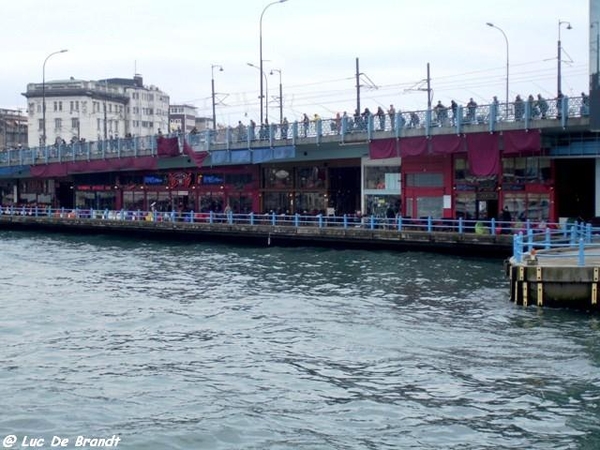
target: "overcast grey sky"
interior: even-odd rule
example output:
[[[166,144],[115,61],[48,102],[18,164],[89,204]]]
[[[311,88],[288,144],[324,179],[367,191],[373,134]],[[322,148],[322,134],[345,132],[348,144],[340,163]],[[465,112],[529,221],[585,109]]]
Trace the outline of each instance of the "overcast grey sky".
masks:
[[[345,110],[351,113],[356,106],[355,59],[359,57],[361,77],[361,109],[394,104],[398,110],[424,109],[427,101],[422,82],[426,77],[426,64],[430,63],[434,101],[466,103],[471,96],[480,104],[489,103],[493,95],[504,101],[506,81],[506,43],[500,31],[485,25],[491,21],[505,32],[509,41],[510,98],[540,93],[547,98],[556,96],[558,34],[560,29],[563,50],[562,77],[563,93],[574,96],[588,90],[589,10],[588,0],[376,0],[290,0],[267,7],[263,19],[263,56],[270,101],[269,117],[278,118],[279,73],[270,74],[271,69],[281,69],[285,114],[291,121],[306,113],[330,117]],[[0,108],[24,108],[26,83],[42,81],[43,60],[52,52],[65,48],[69,52],[51,57],[46,64],[46,81],[65,78],[92,79],[130,77],[139,72],[147,85],[155,85],[170,95],[171,103],[190,103],[198,107],[200,115],[211,116],[211,65],[223,65],[224,71],[214,70],[218,122],[233,124],[258,118],[259,71],[246,63],[259,64],[259,18],[270,0],[172,0],[164,3],[152,0],[105,0],[101,2],[83,2],[79,0],[21,0],[3,3],[3,25],[0,29],[4,67],[0,74]],[[558,24],[559,20],[571,22],[572,30]]]

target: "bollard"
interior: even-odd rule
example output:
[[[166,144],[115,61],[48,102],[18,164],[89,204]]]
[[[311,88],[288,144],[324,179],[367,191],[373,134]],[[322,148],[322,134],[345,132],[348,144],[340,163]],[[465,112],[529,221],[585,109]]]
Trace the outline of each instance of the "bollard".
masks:
[[[214,222],[214,212],[211,210],[209,213],[209,224],[213,224]]]
[[[273,226],[277,225],[276,224],[276,216],[275,212],[272,212],[272,216],[271,221]]]
[[[370,228],[372,231],[375,227],[375,217],[376,216],[372,215],[370,217]]]
[[[299,226],[300,217],[299,213],[296,213],[294,217],[294,223],[296,228],[300,227]]]
[[[433,229],[433,225],[432,218],[431,216],[428,216],[427,221],[427,229],[428,233],[431,233]]]
[[[458,224],[458,230],[459,234],[463,234],[464,232],[464,224],[463,217],[459,217]]]
[[[318,216],[318,224],[319,228],[323,228],[323,216],[324,215],[320,214]]]
[[[252,211],[250,214],[250,225],[254,225],[254,214]]]
[[[551,236],[550,229],[548,228],[546,228],[545,233],[545,244],[544,248],[546,249],[550,249],[551,247]]]

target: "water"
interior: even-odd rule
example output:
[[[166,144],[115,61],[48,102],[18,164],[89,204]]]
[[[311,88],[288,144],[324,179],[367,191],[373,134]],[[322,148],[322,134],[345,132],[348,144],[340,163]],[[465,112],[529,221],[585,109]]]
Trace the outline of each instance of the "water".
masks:
[[[597,316],[558,310],[523,309],[508,302],[508,287],[499,260],[464,259],[427,254],[241,247],[195,243],[146,242],[100,237],[0,233],[1,306],[0,325],[0,440],[12,433],[19,439],[14,448],[23,448],[23,437],[44,438],[47,449],[53,436],[70,439],[67,448],[75,448],[75,437],[106,438],[119,435],[119,449],[600,449],[600,323]]]

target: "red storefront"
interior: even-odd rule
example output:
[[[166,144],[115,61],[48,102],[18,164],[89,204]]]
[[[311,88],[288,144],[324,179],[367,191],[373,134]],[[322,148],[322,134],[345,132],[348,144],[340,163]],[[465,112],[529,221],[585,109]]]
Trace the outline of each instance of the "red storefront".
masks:
[[[401,156],[402,192],[402,214],[407,217],[455,218],[460,217],[476,219],[498,217],[503,207],[507,206],[514,220],[556,221],[552,167],[552,162],[543,152],[539,130],[522,130],[497,133],[474,133],[462,135],[442,135],[429,137],[415,137],[374,141],[370,144],[370,158],[374,159]]]
[[[131,210],[149,210],[153,208],[160,211],[173,211],[222,212],[226,205],[230,205],[234,213],[248,213],[258,209],[259,204],[258,185],[258,170],[256,166],[246,166],[211,168],[187,170],[176,170],[123,176],[117,185],[117,190],[121,192],[121,200],[116,207]]]

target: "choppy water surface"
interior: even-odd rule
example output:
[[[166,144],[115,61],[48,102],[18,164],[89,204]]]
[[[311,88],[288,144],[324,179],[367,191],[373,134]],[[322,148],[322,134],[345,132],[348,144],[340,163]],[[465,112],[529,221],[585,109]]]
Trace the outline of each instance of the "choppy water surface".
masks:
[[[121,449],[600,449],[600,324],[597,316],[554,310],[521,309],[507,302],[508,288],[499,260],[462,259],[429,254],[236,247],[52,235],[0,233],[0,343],[0,439],[9,434],[46,437],[46,448],[52,436],[121,437]]]

